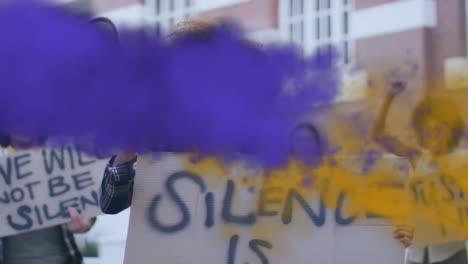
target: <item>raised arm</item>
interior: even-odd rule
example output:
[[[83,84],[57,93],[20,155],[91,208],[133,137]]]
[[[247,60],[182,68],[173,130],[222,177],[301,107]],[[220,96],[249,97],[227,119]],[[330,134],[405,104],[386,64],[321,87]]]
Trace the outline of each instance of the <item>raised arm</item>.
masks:
[[[416,159],[418,158],[420,154],[419,150],[410,147],[406,145],[397,138],[388,134],[385,127],[389,110],[394,98],[403,91],[406,87],[405,83],[401,81],[397,81],[392,83],[391,89],[386,96],[378,114],[372,133],[373,139],[388,151],[398,156],[403,156],[408,158],[414,168]],[[409,247],[412,243],[414,233],[414,229],[412,226],[402,225],[397,225],[393,233],[394,238],[400,241],[405,247]]]
[[[133,192],[133,184],[136,170],[135,165],[137,158],[136,154],[132,152],[122,152],[112,157],[104,172],[104,177],[101,186],[100,206],[102,211],[107,214],[116,214],[128,208],[131,204]]]
[[[397,82],[393,82],[390,90],[387,94],[381,107],[379,112],[372,132],[372,136],[375,141],[381,145],[388,151],[398,156],[408,157],[414,166],[414,160],[420,155],[419,150],[410,147],[401,142],[399,139],[388,134],[385,127],[388,114],[391,105],[395,97],[400,93],[406,88],[405,83],[399,81]]]

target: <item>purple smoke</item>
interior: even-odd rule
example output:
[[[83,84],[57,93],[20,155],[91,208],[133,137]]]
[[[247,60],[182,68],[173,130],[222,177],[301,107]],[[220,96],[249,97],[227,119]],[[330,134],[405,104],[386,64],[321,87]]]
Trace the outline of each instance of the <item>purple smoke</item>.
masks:
[[[140,152],[153,151],[197,152],[201,154],[226,156],[232,153],[246,153],[265,163],[277,164],[287,158],[289,147],[288,136],[294,122],[314,104],[330,102],[338,91],[338,73],[335,63],[337,57],[334,53],[318,54],[304,59],[294,47],[277,45],[259,49],[245,43],[242,34],[231,27],[221,27],[204,40],[187,37],[171,44],[141,29],[121,32],[119,46],[110,38],[81,19],[75,17],[60,9],[30,1],[14,1],[0,10],[0,80],[3,98],[0,108],[0,133],[5,135],[13,132],[36,136],[61,137],[89,143],[91,151],[109,151],[121,148],[131,148]]]

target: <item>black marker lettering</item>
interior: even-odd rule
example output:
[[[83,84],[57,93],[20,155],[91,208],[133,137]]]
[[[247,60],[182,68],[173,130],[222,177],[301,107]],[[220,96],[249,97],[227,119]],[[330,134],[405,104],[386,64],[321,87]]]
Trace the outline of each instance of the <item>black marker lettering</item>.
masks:
[[[43,225],[43,221],[41,215],[40,209],[36,206],[34,206],[34,210],[35,210],[39,225],[43,226],[41,225]]]
[[[212,192],[209,192],[205,197],[206,213],[205,226],[208,228],[212,227],[214,224],[214,196]]]
[[[269,204],[280,204],[282,201],[282,199],[277,197],[271,197],[268,195],[274,194],[279,192],[284,189],[280,187],[272,187],[270,188],[262,188],[259,196],[258,209],[258,213],[257,211],[258,216],[274,216],[278,214],[278,211],[271,210],[269,211],[268,212],[267,208]]]
[[[430,195],[429,192],[429,187],[432,187],[432,184],[423,180],[419,180],[411,184],[411,188],[413,192],[415,199],[416,202],[419,202],[425,205],[430,205],[432,200]]]
[[[92,199],[89,199],[84,196],[81,196],[80,198],[81,206],[83,210],[84,211],[85,211],[88,205],[95,206],[95,207],[99,207],[99,197],[97,192],[93,190],[91,193],[91,195]]]
[[[30,216],[31,211],[33,210],[28,206],[24,205],[19,207],[18,206],[17,212],[18,216],[24,220],[24,223],[19,223],[14,221],[12,216],[11,215],[7,215],[7,221],[10,226],[15,230],[18,231],[22,231],[30,229],[33,225],[33,221]]]
[[[70,165],[71,169],[74,169],[75,168],[74,155],[72,147],[68,146],[67,149],[68,155],[69,153]]]
[[[96,162],[96,160],[84,160],[83,162],[83,159],[81,151],[77,151],[78,160],[78,164],[81,166],[85,166]]]
[[[237,248],[239,237],[238,235],[232,235],[229,241],[228,253],[227,260],[227,264],[235,264],[235,256]]]
[[[3,197],[0,197],[0,203],[9,204],[10,202],[10,196],[8,195],[8,191],[4,191],[3,193]]]
[[[441,181],[441,185],[444,189],[448,195],[448,197],[444,198],[444,202],[457,201],[463,198],[463,191],[461,187],[459,186],[455,180],[448,178],[450,177],[444,176],[442,175],[440,179]]]
[[[54,215],[51,215],[49,211],[48,205],[43,205],[43,209],[44,215],[47,220],[51,220],[61,217],[63,213],[61,210],[57,210],[59,211]]]
[[[90,175],[91,175],[90,171],[88,171],[83,173],[72,175],[72,176],[74,184],[76,190],[81,190],[94,185],[95,183],[93,179]]]
[[[18,156],[14,157],[14,161],[15,169],[18,181],[19,180],[25,178],[32,175],[33,174],[32,171],[25,172],[21,172],[21,168],[25,166],[26,165],[31,163],[30,156],[31,158],[30,153],[25,153],[25,154]],[[26,160],[22,161],[21,160],[26,158]]]
[[[65,167],[64,148],[63,150],[63,146],[60,150],[60,154],[56,152],[59,150],[52,150],[54,149],[46,150],[42,150],[42,153],[44,165],[45,170],[48,175],[51,175],[54,171],[54,164],[57,163],[58,167],[63,170]],[[49,160],[48,158],[47,156],[49,156]]]
[[[33,182],[26,184],[25,185],[28,190],[30,199],[33,200],[34,200],[34,192],[32,187],[36,185],[38,185],[42,182],[38,181],[34,181],[36,182]]]
[[[69,185],[65,183],[65,178],[62,176],[58,176],[48,180],[49,194],[50,197],[55,197],[63,194],[69,191],[70,190],[70,186]]]
[[[206,190],[206,186],[200,176],[195,175],[188,172],[179,172],[170,176],[167,180],[165,186],[168,194],[171,199],[180,211],[182,216],[180,221],[178,223],[170,225],[166,225],[160,222],[157,216],[157,210],[162,198],[161,194],[156,195],[154,199],[153,199],[147,212],[147,218],[151,226],[155,229],[160,232],[167,233],[172,233],[180,231],[184,229],[190,222],[190,215],[188,209],[186,205],[180,196],[175,189],[175,183],[179,180],[190,180],[196,184],[200,189],[203,194]]]
[[[231,211],[231,207],[233,202],[234,188],[234,183],[232,180],[228,180],[222,208],[222,217],[225,222],[232,223],[236,223],[242,225],[253,225],[256,221],[256,216],[254,213],[250,213],[244,216],[239,216],[233,215]]]
[[[341,193],[338,198],[338,202],[337,206],[335,210],[335,222],[339,225],[349,225],[353,223],[355,219],[355,217],[354,216],[350,216],[346,218],[342,215],[343,208],[345,204],[345,194],[343,193]]]
[[[20,202],[24,200],[25,196],[24,192],[22,188],[13,188],[10,194],[12,201],[16,202]]]
[[[258,239],[254,239],[249,242],[249,246],[252,251],[257,255],[260,260],[262,264],[269,264],[269,261],[265,254],[264,254],[260,248],[261,247],[267,248],[268,249],[272,249],[272,245],[270,242],[263,240]]]
[[[284,207],[282,216],[282,220],[283,224],[287,224],[291,223],[292,219],[293,207],[293,198],[298,202],[308,215],[314,224],[319,227],[325,223],[326,217],[326,212],[324,204],[320,202],[319,214],[318,215],[313,211],[311,207],[300,194],[296,191],[291,189],[288,193]]]
[[[12,162],[10,157],[9,156],[6,160],[6,164],[4,165],[0,165],[0,173],[2,176],[4,180],[4,181],[7,185],[11,185],[12,175]],[[6,168],[4,167],[5,165],[6,167]]]

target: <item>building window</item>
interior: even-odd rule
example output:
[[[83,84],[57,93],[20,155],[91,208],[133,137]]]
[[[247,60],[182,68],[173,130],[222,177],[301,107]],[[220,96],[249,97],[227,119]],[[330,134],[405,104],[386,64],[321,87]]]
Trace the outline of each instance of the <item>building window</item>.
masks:
[[[304,8],[305,0],[288,0],[288,16],[290,19],[287,26],[289,28],[288,37],[289,41],[301,45],[304,41],[304,21],[303,17],[304,13]]]
[[[331,0],[315,0],[316,11],[324,10],[329,9],[331,9]]]
[[[316,33],[317,39],[316,37],[317,43],[315,44],[319,47],[324,46],[328,47],[331,42],[332,44],[332,37],[333,33],[332,26],[332,17],[331,0],[315,0],[316,4],[316,8],[315,12],[312,12],[311,15],[318,24],[316,27],[317,32]]]
[[[342,56],[345,64],[348,64],[350,60],[349,47],[349,42],[348,40],[344,40],[342,43]]]
[[[319,39],[320,41],[320,35],[321,37],[320,33],[321,25],[320,21],[321,22],[320,18],[315,18],[316,28],[316,32],[315,34],[317,42]]]
[[[343,22],[342,26],[343,30],[343,34],[346,35],[349,33],[349,17],[348,12],[347,10],[343,12],[343,19],[342,23]]]
[[[342,55],[342,61],[345,65],[352,61],[353,47],[353,42],[351,38],[350,17],[352,10],[352,0],[280,0],[280,29],[288,40],[303,47],[305,54],[309,54],[317,50],[331,50],[330,46],[335,46]]]
[[[353,41],[351,36],[352,30],[350,26],[350,15],[352,11],[352,9],[351,0],[344,0],[343,3],[343,7],[340,13],[342,14],[342,19],[341,28],[339,31],[343,33],[339,35],[343,44],[344,42],[341,52],[341,54],[343,58],[343,63],[348,64],[352,62],[354,41]]]
[[[154,24],[156,28],[156,33],[159,35],[163,35],[168,33],[172,31],[178,23],[188,18],[193,12],[193,1],[189,0],[153,0],[155,13],[154,14]]]
[[[156,34],[157,36],[161,36],[162,32],[161,31],[161,26],[160,22],[156,22]]]
[[[156,16],[157,15],[159,15],[161,10],[161,0],[156,0],[155,5]]]
[[[175,8],[174,5],[175,0],[169,0],[169,6],[170,6],[169,10],[172,12],[173,12]]]

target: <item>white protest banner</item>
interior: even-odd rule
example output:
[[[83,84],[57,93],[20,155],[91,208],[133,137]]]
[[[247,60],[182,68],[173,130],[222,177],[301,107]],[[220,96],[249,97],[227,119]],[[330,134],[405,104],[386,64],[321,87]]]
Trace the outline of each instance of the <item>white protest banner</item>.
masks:
[[[319,199],[308,200],[293,189],[289,189],[284,200],[275,200],[273,188],[263,188],[258,192],[253,192],[239,184],[234,175],[215,177],[200,176],[187,171],[180,156],[169,154],[165,154],[155,159],[147,156],[139,157],[135,182],[125,258],[125,264],[137,263],[142,264],[164,263],[251,264],[263,263],[280,264],[288,263],[301,264],[317,263],[324,264],[352,264],[373,263],[392,264],[404,262],[404,247],[391,237],[394,227],[381,220],[370,220],[356,221],[344,211],[342,203],[335,209],[327,209]]]
[[[75,207],[83,217],[93,217],[100,214],[99,201],[99,190],[106,162],[105,160],[97,160],[67,146],[62,148],[52,149],[45,148],[18,152],[0,158],[0,237],[22,233],[68,222],[70,219],[67,207]]]
[[[466,149],[458,149],[435,161],[433,166],[421,167],[415,171],[414,175],[408,183],[408,190],[415,204],[414,211],[418,212],[412,217],[415,224],[414,244],[423,246],[429,244],[433,245],[438,244],[457,242],[462,243],[468,239],[468,200],[466,195],[468,186],[468,182],[464,174],[468,168],[468,154]]]

